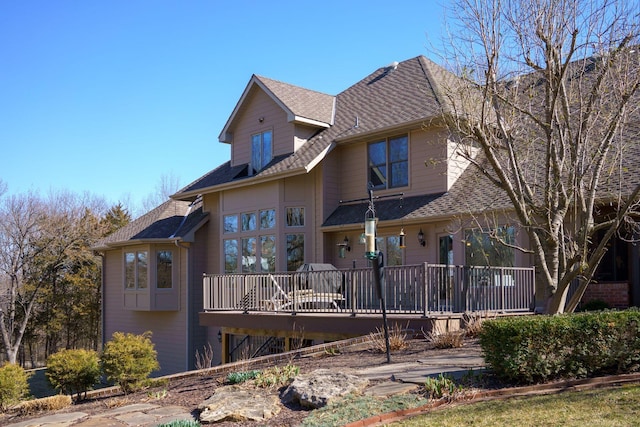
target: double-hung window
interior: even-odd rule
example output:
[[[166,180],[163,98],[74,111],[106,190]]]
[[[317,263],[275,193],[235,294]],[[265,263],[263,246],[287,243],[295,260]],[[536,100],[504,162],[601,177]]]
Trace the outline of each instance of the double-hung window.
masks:
[[[263,169],[272,159],[272,131],[270,130],[264,132],[252,135],[252,150],[251,165],[253,172],[257,172]]]
[[[408,186],[408,135],[403,135],[374,142],[369,144],[368,149],[369,173],[369,182],[373,183],[374,188],[381,189]]]

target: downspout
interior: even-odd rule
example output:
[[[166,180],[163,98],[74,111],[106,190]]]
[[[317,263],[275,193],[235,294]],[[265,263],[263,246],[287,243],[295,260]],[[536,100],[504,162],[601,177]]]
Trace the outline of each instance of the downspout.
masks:
[[[189,371],[189,351],[192,341],[190,332],[192,323],[190,314],[191,302],[191,294],[190,285],[191,281],[190,260],[190,248],[181,244],[181,238],[175,236],[185,223],[192,210],[193,206],[200,202],[202,200],[202,196],[198,195],[194,201],[189,206],[180,224],[174,233],[168,238],[174,240],[174,244],[178,247],[186,250],[186,289],[185,291],[186,295],[185,299],[186,331],[185,364],[185,371]],[[179,277],[181,277],[181,271],[179,271]]]
[[[105,338],[105,324],[104,320],[105,306],[105,253],[103,252],[94,251],[94,254],[101,258],[101,274],[100,297],[100,335],[101,333],[100,342],[100,348],[95,350],[100,351],[104,348]]]

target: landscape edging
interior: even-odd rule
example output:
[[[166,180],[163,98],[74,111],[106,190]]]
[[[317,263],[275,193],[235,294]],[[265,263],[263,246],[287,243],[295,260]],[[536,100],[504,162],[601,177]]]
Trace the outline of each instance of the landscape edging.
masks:
[[[630,374],[623,374],[601,377],[569,380],[550,383],[481,391],[467,398],[452,400],[443,398],[415,408],[404,409],[374,416],[343,425],[343,427],[372,427],[402,420],[407,418],[425,414],[446,404],[466,404],[494,400],[504,400],[515,397],[533,395],[553,394],[568,391],[586,390],[629,383],[640,382],[640,372]]]

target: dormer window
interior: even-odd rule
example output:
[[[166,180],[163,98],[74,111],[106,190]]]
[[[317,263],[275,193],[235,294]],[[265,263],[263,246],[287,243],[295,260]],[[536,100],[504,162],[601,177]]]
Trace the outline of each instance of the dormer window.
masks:
[[[252,149],[251,166],[254,173],[258,172],[264,168],[272,159],[272,131],[270,130],[264,132],[252,135]]]

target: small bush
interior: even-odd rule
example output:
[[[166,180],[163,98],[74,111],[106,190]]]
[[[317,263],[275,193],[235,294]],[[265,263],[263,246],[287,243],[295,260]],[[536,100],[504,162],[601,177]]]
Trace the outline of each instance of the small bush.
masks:
[[[28,381],[29,375],[20,365],[7,363],[0,368],[0,410],[5,411],[11,406],[19,402],[28,396],[29,390]]]
[[[159,424],[157,427],[199,427],[201,426],[200,422],[193,420],[175,420],[168,423]]]
[[[125,334],[120,332],[115,332],[110,341],[106,343],[102,357],[103,370],[106,375],[108,380],[112,381],[119,385],[125,393],[132,391],[139,387],[148,377],[152,372],[159,369],[159,365],[157,359],[157,353],[151,340],[151,332],[146,332],[141,335],[136,335],[129,333]]]
[[[430,399],[439,399],[445,397],[454,397],[456,393],[461,391],[462,387],[457,385],[452,378],[441,373],[437,378],[427,377],[424,386],[426,396]]]
[[[497,376],[509,382],[522,383],[534,383],[566,378],[582,378],[600,375],[635,372],[640,370],[640,310],[629,310],[620,312],[595,312],[549,316],[533,316],[493,320],[485,322],[479,338],[485,360]]]
[[[251,380],[255,379],[261,372],[257,370],[252,370],[250,371],[232,372],[227,375],[227,382],[231,384],[239,384]]]
[[[299,374],[299,367],[287,363],[283,368],[275,367],[269,368],[259,373],[255,380],[256,385],[263,388],[280,387],[287,385]]]
[[[441,323],[436,322],[432,331],[428,332],[422,331],[426,340],[432,343],[435,348],[440,349],[458,348],[464,346],[465,330],[459,330],[451,331],[447,328],[443,327]]]
[[[406,330],[396,323],[389,328],[389,351],[399,351],[407,348],[407,337]],[[375,332],[370,333],[371,350],[376,352],[385,353],[386,351],[386,341],[383,329],[377,327]]]
[[[467,338],[477,338],[482,330],[482,323],[490,318],[488,313],[465,313],[462,318],[462,327],[464,331]],[[494,315],[491,317],[495,319],[497,317]]]
[[[80,399],[80,394],[90,390],[100,379],[101,371],[97,352],[90,350],[77,349],[75,350],[63,350],[50,356],[47,361],[47,367],[46,376],[51,385],[56,389],[68,394],[77,393],[77,399]]]
[[[51,411],[63,409],[70,406],[72,403],[72,398],[67,395],[57,395],[38,399],[24,401],[19,404],[16,409],[22,415],[30,415],[44,411]]]

